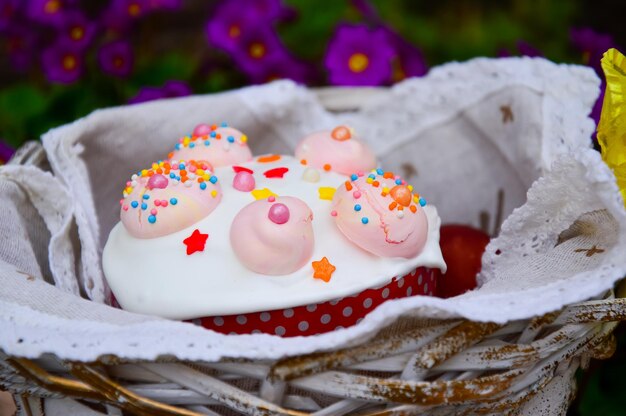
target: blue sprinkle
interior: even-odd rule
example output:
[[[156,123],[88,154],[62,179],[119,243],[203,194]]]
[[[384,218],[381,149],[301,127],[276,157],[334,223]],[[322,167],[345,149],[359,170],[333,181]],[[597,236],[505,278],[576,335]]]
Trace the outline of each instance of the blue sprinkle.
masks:
[[[185,165],[184,163],[180,163],[178,167],[179,167],[179,169],[183,170],[185,169]]]
[[[227,138],[228,142],[233,143],[235,142],[235,138],[232,136],[228,136]]]
[[[151,214],[148,218],[148,221],[153,224],[156,222],[156,216],[152,215]]]
[[[137,208],[139,204],[138,203],[137,201],[133,201],[132,200],[131,205],[133,208]]]
[[[422,207],[426,205],[427,203],[425,199],[420,197],[419,200],[420,206],[422,206]]]
[[[221,127],[228,127],[228,126],[227,122],[222,122],[221,125]]]
[[[216,133],[217,132],[213,131],[210,133],[210,137],[214,138],[216,137]]]
[[[169,176],[172,180],[173,179],[177,176],[173,173],[170,173]]]
[[[358,175],[356,174],[352,174],[351,176],[351,180],[354,181],[356,181],[358,179]]]
[[[200,188],[200,189],[205,190],[207,186],[205,182],[203,182],[199,184]]]
[[[148,199],[151,197],[147,194],[144,194],[143,197],[143,199],[147,200]]]
[[[147,205],[146,203],[142,203],[141,206],[141,208],[142,210],[146,210],[148,206]]]
[[[362,217],[361,220],[361,221],[363,224],[367,224],[369,221],[370,220],[366,217]]]
[[[396,185],[400,185],[402,184],[402,180],[400,179],[396,179],[395,181]]]
[[[170,200],[170,204],[172,205],[176,205],[178,202],[177,198],[171,198]]]
[[[176,176],[176,180],[179,181],[181,180],[180,176]]]
[[[189,148],[194,148],[195,147],[195,143],[191,142],[190,144],[189,142]]]
[[[359,211],[360,211],[362,207],[360,206],[362,205],[357,204],[354,206],[354,210],[358,212]]]
[[[205,140],[204,142],[205,146],[209,146],[210,145],[210,141],[209,140]]]
[[[215,176],[211,176],[209,180],[212,184],[215,184],[218,180],[219,179]]]
[[[181,146],[180,148],[180,144],[176,144],[175,146],[175,150],[180,150]]]
[[[373,174],[369,174],[368,177],[372,179],[374,179],[377,177]]]
[[[376,171],[378,175],[383,175],[384,173],[385,172],[381,169],[379,167]]]

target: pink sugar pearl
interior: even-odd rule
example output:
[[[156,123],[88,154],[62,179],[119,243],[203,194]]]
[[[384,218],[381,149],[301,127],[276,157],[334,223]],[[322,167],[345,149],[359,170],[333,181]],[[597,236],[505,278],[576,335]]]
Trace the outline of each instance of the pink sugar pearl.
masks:
[[[361,192],[359,191],[355,191],[353,192],[353,196],[355,199],[359,199],[361,196]]]
[[[154,204],[156,206],[161,206],[161,201],[157,199],[155,199]]]
[[[244,171],[240,171],[234,176],[233,181],[233,187],[238,190],[244,192],[248,192],[252,191],[255,187],[256,183],[253,175],[248,172]]]
[[[268,218],[273,222],[280,225],[285,223],[289,220],[290,214],[289,208],[285,205],[281,203],[276,203],[271,206],[268,214]]]
[[[154,188],[162,189],[166,188],[169,182],[167,178],[164,175],[160,174],[153,174],[148,181],[147,187],[150,189],[156,189]]]
[[[157,210],[155,209],[153,209],[149,212],[153,215],[157,215]]]
[[[193,131],[193,135],[198,136],[205,136],[210,134],[211,130],[210,126],[208,124],[202,123],[196,126]]]

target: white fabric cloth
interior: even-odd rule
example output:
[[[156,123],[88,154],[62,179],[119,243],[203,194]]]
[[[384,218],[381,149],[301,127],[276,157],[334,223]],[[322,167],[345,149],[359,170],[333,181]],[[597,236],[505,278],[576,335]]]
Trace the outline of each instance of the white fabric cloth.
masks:
[[[105,353],[144,360],[167,354],[181,359],[214,361],[226,356],[269,359],[360,343],[405,313],[426,317],[463,317],[479,321],[504,322],[536,316],[603,293],[626,273],[626,214],[612,174],[589,144],[594,125],[587,116],[598,93],[599,80],[589,68],[554,64],[542,59],[514,58],[497,60],[481,59],[435,67],[427,77],[405,81],[362,102],[362,95],[355,101],[350,89],[330,92],[336,102],[353,109],[339,113],[326,111],[314,92],[285,81],[218,94],[161,101],[102,110],[46,134],[42,141],[52,172],[46,172],[35,147],[18,160],[36,165],[11,165],[0,168],[0,346],[7,354],[31,357],[50,352],[65,360],[93,360]],[[124,312],[104,305],[108,295],[99,259],[110,228],[118,221],[120,190],[131,173],[166,154],[180,135],[189,131],[196,123],[225,120],[248,134],[254,153],[290,153],[304,134],[348,122],[374,148],[384,167],[401,172],[439,211],[444,223],[461,222],[497,229],[504,218],[500,235],[491,242],[484,257],[480,288],[453,299],[415,297],[384,303],[356,326],[303,340],[265,335],[224,336],[190,324]],[[578,220],[574,231],[558,236]]]

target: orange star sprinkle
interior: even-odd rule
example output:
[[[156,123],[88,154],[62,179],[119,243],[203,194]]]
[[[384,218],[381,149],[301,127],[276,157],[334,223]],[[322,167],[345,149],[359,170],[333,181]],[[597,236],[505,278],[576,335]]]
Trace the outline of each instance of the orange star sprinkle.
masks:
[[[314,271],[313,277],[317,279],[321,279],[325,282],[329,282],[332,274],[337,268],[328,261],[327,257],[323,257],[320,261],[313,261],[312,264]]]

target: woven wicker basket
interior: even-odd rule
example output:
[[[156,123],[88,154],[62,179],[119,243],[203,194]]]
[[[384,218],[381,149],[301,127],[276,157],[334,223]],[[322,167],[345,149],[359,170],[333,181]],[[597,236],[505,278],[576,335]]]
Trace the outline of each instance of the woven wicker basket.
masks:
[[[97,414],[123,414],[156,415],[246,414],[254,415],[431,414],[564,414],[575,393],[574,374],[578,368],[585,368],[590,358],[608,358],[614,353],[616,342],[612,333],[619,321],[626,319],[626,291],[620,288],[601,298],[567,306],[563,310],[530,320],[510,322],[505,326],[459,320],[427,320],[404,317],[366,343],[342,350],[292,357],[277,361],[255,361],[185,362],[166,357],[150,362],[130,362],[115,356],[106,356],[93,363],[64,362],[51,355],[32,360],[0,354],[0,386],[13,393],[20,415],[44,415],[43,398],[72,398],[91,408]],[[379,93],[374,89],[361,89],[349,95],[333,90],[322,90],[318,93],[330,110],[349,110],[366,96]],[[13,162],[40,165],[47,162],[35,145],[21,150]]]

